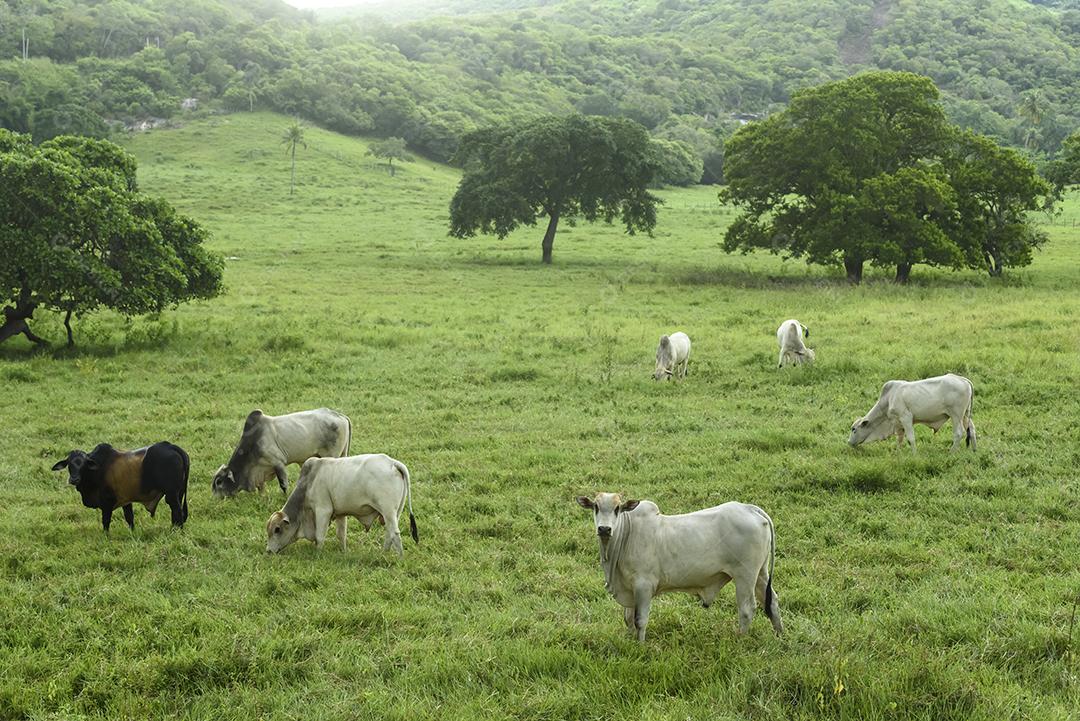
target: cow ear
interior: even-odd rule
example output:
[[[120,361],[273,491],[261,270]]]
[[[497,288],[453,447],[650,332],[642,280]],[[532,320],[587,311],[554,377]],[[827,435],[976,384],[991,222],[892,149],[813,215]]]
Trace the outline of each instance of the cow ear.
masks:
[[[69,463],[67,458],[58,462],[51,467],[51,471],[58,471],[64,468],[68,467]]]
[[[633,510],[639,506],[640,500],[629,500],[625,502],[620,506],[620,512],[628,512]]]
[[[593,501],[587,497],[583,496],[579,496],[577,499],[577,503],[584,508],[589,509],[594,509],[595,505]]]

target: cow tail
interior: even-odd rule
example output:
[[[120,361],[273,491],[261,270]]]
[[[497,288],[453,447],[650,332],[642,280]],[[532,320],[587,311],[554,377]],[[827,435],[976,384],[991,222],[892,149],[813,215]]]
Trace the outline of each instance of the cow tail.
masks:
[[[764,596],[764,611],[767,617],[774,621],[776,620],[773,616],[772,610],[774,595],[772,587],[772,581],[775,559],[775,531],[772,519],[763,510],[758,509],[768,522],[770,531],[770,555],[767,584]]]
[[[394,464],[398,471],[402,474],[405,484],[406,495],[408,504],[410,527],[410,533],[415,543],[419,542],[417,526],[411,503],[411,486],[410,475],[407,467],[399,461],[394,460]]]
[[[976,450],[976,433],[972,418],[973,412],[973,400],[974,396],[973,385],[968,379],[969,393],[970,391],[968,407],[965,414],[966,446],[971,448],[973,451]]]
[[[351,438],[352,433],[351,424],[351,419],[346,415],[347,429],[345,456],[346,457],[350,456]]]
[[[184,471],[184,483],[183,492],[181,498],[181,505],[183,516],[183,521],[186,522],[188,515],[188,506],[187,499],[190,470],[190,457],[184,450],[177,447],[180,452],[181,457],[183,461]]]

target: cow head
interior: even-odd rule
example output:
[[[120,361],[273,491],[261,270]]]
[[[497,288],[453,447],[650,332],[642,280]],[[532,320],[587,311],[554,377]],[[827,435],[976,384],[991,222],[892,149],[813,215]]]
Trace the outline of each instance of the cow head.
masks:
[[[850,446],[855,447],[867,442],[882,440],[893,434],[894,430],[885,417],[874,417],[868,415],[855,421],[852,426],[848,441]]]
[[[69,473],[69,484],[75,487],[80,493],[84,506],[91,507],[97,507],[101,482],[101,467],[95,458],[80,450],[72,450],[66,458],[52,465],[52,471],[58,471],[66,468]]]
[[[597,493],[593,499],[582,496],[577,499],[578,504],[594,512],[594,522],[598,538],[602,547],[606,547],[612,536],[619,515],[633,510],[639,505],[640,501],[636,500],[629,500],[624,502],[618,493]]]
[[[69,484],[77,487],[84,484],[84,475],[86,481],[91,481],[99,469],[97,462],[82,450],[72,450],[65,459],[59,461],[52,466],[51,470],[58,471],[66,468],[69,473]]]
[[[674,365],[674,357],[669,336],[665,335],[661,337],[656,354],[656,365],[653,376],[654,380],[659,380],[672,377]]]
[[[291,521],[284,511],[276,511],[270,515],[267,525],[267,539],[266,552],[271,553],[276,553],[292,543],[295,539],[299,524]]]
[[[230,497],[236,494],[240,489],[240,485],[236,477],[231,468],[226,465],[222,465],[216,472],[212,480],[212,493],[215,498]]]

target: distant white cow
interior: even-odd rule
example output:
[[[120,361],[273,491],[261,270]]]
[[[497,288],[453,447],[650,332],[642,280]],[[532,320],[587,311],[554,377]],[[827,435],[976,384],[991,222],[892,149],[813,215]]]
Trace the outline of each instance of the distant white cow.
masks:
[[[953,426],[953,442],[951,450],[955,451],[966,436],[966,443],[974,451],[976,447],[976,431],[972,420],[973,388],[971,381],[959,375],[949,374],[912,382],[897,380],[887,381],[882,388],[878,401],[864,417],[854,421],[848,443],[854,447],[866,442],[882,440],[895,434],[898,449],[906,438],[914,454],[916,448],[913,424],[926,424],[936,432],[950,419]]]
[[[804,362],[814,362],[815,354],[813,350],[805,346],[804,340],[809,335],[807,327],[797,320],[790,319],[783,322],[779,327],[776,334],[779,348],[778,368],[782,367],[786,361],[790,361],[792,365],[798,365]]]
[[[392,548],[402,555],[398,518],[408,498],[410,529],[414,541],[418,541],[417,528],[412,510],[409,472],[404,464],[383,454],[368,454],[341,458],[312,458],[304,463],[298,482],[283,508],[270,516],[267,526],[267,551],[277,553],[299,537],[314,541],[318,549],[322,547],[331,520],[335,520],[338,539],[342,550],[346,548],[347,517],[351,516],[358,519],[367,531],[377,521],[385,524],[386,532],[383,550]]]
[[[660,339],[656,354],[656,365],[654,373],[654,380],[659,380],[663,378],[670,378],[674,375],[679,378],[686,378],[691,345],[689,337],[684,332],[676,332],[670,335],[664,335]]]
[[[652,597],[660,594],[679,591],[697,596],[704,607],[708,607],[725,584],[734,579],[739,616],[739,633],[747,633],[755,610],[755,595],[779,635],[782,631],[778,602],[771,583],[775,551],[775,535],[772,521],[764,511],[756,506],[733,502],[687,514],[666,516],[650,501],[624,500],[616,493],[598,493],[594,499],[578,497],[578,504],[593,511],[600,550],[600,558],[607,589],[624,609],[624,622],[632,632],[636,629],[638,640],[644,641]]]

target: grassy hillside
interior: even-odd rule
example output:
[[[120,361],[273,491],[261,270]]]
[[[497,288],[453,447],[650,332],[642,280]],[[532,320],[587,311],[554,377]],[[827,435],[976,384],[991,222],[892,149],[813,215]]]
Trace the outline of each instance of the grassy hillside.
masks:
[[[910,288],[874,279],[849,289],[835,274],[766,256],[723,256],[717,245],[729,217],[708,189],[668,192],[656,237],[627,237],[613,227],[581,225],[559,232],[552,268],[539,265],[539,232],[530,228],[507,239],[448,240],[445,219],[456,173],[428,163],[405,164],[393,179],[365,155],[365,143],[312,128],[298,160],[296,196],[288,196],[288,161],[277,141],[288,117],[246,113],[130,138],[143,186],[206,222],[227,262],[228,296],[131,323],[105,313],[77,323],[77,351],[35,354],[20,341],[0,347],[0,698],[0,718],[628,719],[1072,719],[1080,699],[1077,634],[1069,625],[1080,585],[1077,464],[1080,356],[1074,321],[1080,299],[1080,230],[1059,226],[1033,266],[998,283],[970,273],[915,272]],[[284,501],[276,491],[219,502],[210,496],[210,475],[226,459],[251,408],[277,413],[323,405],[348,412],[354,423],[353,452],[385,451],[409,464],[421,539],[396,560],[352,524],[349,552],[301,543],[272,558],[263,552],[266,517]],[[777,521],[776,585],[787,633],[776,639],[760,614],[747,638],[735,637],[734,593],[728,588],[707,612],[686,595],[657,599],[643,647],[625,635],[620,610],[604,589],[590,517],[572,499],[602,488],[651,499],[672,514],[734,499],[760,504]],[[167,437],[191,453],[190,521],[182,533],[137,509],[135,535],[116,522],[110,540],[52,464],[69,450],[105,441],[129,448]],[[949,439],[918,429],[919,455],[897,454],[888,442],[854,452],[844,444],[851,421],[871,407],[883,380],[960,372],[974,380],[979,452],[947,453]],[[790,316],[807,323],[819,362],[813,368],[775,370],[775,326]],[[678,384],[650,380],[657,337],[678,328],[694,341],[689,378]],[[63,329],[54,318],[37,330],[59,340]]]

